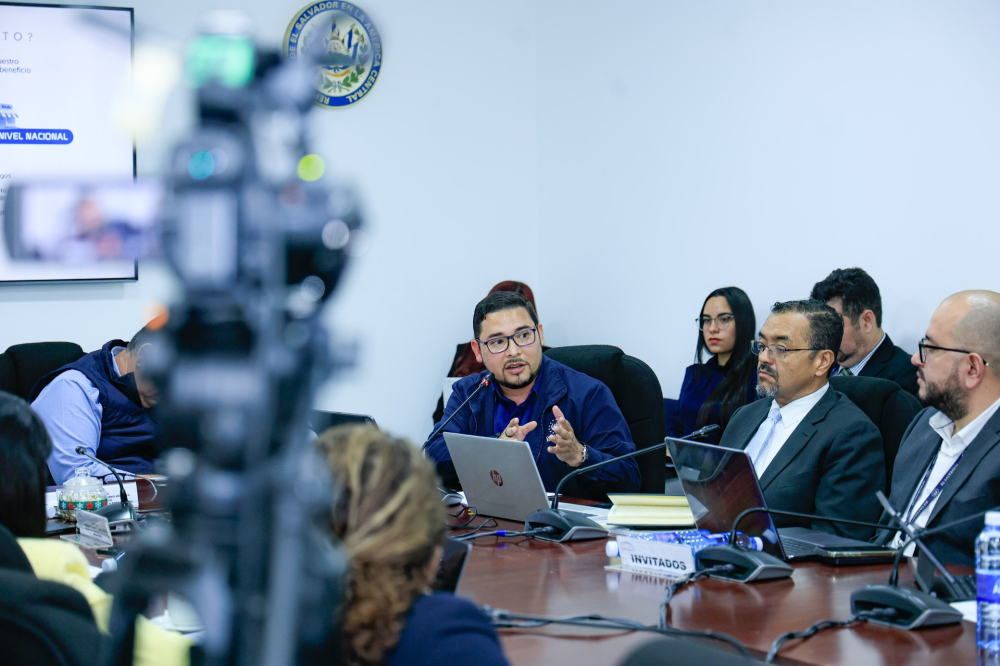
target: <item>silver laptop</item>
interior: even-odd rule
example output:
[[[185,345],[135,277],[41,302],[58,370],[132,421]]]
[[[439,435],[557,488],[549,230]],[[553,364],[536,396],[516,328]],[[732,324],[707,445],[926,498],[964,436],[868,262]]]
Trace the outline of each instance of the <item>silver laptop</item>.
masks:
[[[469,505],[480,514],[523,522],[531,513],[548,507],[547,497],[529,445],[523,442],[445,432],[444,438]]]

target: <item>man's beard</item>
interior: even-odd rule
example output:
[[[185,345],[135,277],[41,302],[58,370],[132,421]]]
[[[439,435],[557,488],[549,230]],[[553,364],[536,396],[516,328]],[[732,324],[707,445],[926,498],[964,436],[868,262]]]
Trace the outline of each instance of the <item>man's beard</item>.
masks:
[[[515,378],[513,382],[504,381],[502,368],[501,373],[495,376],[495,380],[498,385],[508,389],[516,389],[521,388],[533,382],[538,372],[525,361],[518,361],[525,366],[525,372]]]
[[[759,379],[756,387],[756,391],[758,398],[772,399],[776,397],[779,389],[778,384],[776,370],[770,366],[760,365],[758,367],[758,373],[762,372],[769,375],[774,379],[774,383],[769,386],[765,386],[759,383]]]
[[[943,384],[931,384],[919,370],[918,373],[924,381],[924,396],[919,398],[926,405],[938,409],[954,422],[964,418],[968,413],[968,408],[958,375],[958,370],[957,366]]]

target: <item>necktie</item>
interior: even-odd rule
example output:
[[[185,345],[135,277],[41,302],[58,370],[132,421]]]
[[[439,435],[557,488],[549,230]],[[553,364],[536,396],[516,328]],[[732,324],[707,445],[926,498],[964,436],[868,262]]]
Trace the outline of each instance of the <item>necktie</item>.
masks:
[[[841,367],[841,372],[840,370],[839,376],[853,376],[854,374],[850,369],[845,367]]]
[[[764,455],[771,440],[776,426],[781,420],[781,412],[777,405],[772,405],[767,417],[761,424],[754,436],[747,446],[745,450],[748,455],[754,464],[755,470],[759,467]]]

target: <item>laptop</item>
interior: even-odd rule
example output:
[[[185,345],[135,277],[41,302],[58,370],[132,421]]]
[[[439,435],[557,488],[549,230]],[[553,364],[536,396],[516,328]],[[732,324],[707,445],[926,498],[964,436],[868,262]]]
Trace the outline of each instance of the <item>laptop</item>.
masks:
[[[950,603],[954,602],[974,600],[977,598],[977,586],[975,574],[967,574],[951,575],[955,582],[950,582],[943,576],[937,576],[937,567],[931,559],[918,550],[917,563],[915,575],[915,580],[919,589],[925,593],[930,594]]]
[[[445,432],[444,438],[469,506],[474,507],[479,514],[523,522],[531,513],[548,507],[547,496],[529,445],[523,442]]]
[[[668,447],[684,492],[687,497],[698,528],[715,533],[729,533],[736,518],[744,511],[751,508],[768,508],[750,458],[744,451],[706,444],[670,439]],[[749,536],[761,537],[763,551],[786,561],[817,559],[837,565],[888,562],[895,556],[895,550],[861,541],[801,527],[776,528],[769,513],[759,512],[745,516],[737,530]]]
[[[458,541],[450,538],[445,540],[443,553],[436,577],[432,587],[435,592],[442,592],[455,593],[459,585],[464,571],[467,558],[472,549],[472,544],[467,541]]]

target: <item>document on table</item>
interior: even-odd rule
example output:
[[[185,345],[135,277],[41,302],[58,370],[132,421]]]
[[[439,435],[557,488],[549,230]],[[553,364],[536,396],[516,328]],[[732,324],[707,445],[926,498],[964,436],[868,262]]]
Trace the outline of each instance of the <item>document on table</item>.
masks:
[[[965,601],[952,603],[951,606],[963,614],[963,619],[975,623],[977,620],[977,603],[974,599],[969,601]]]

